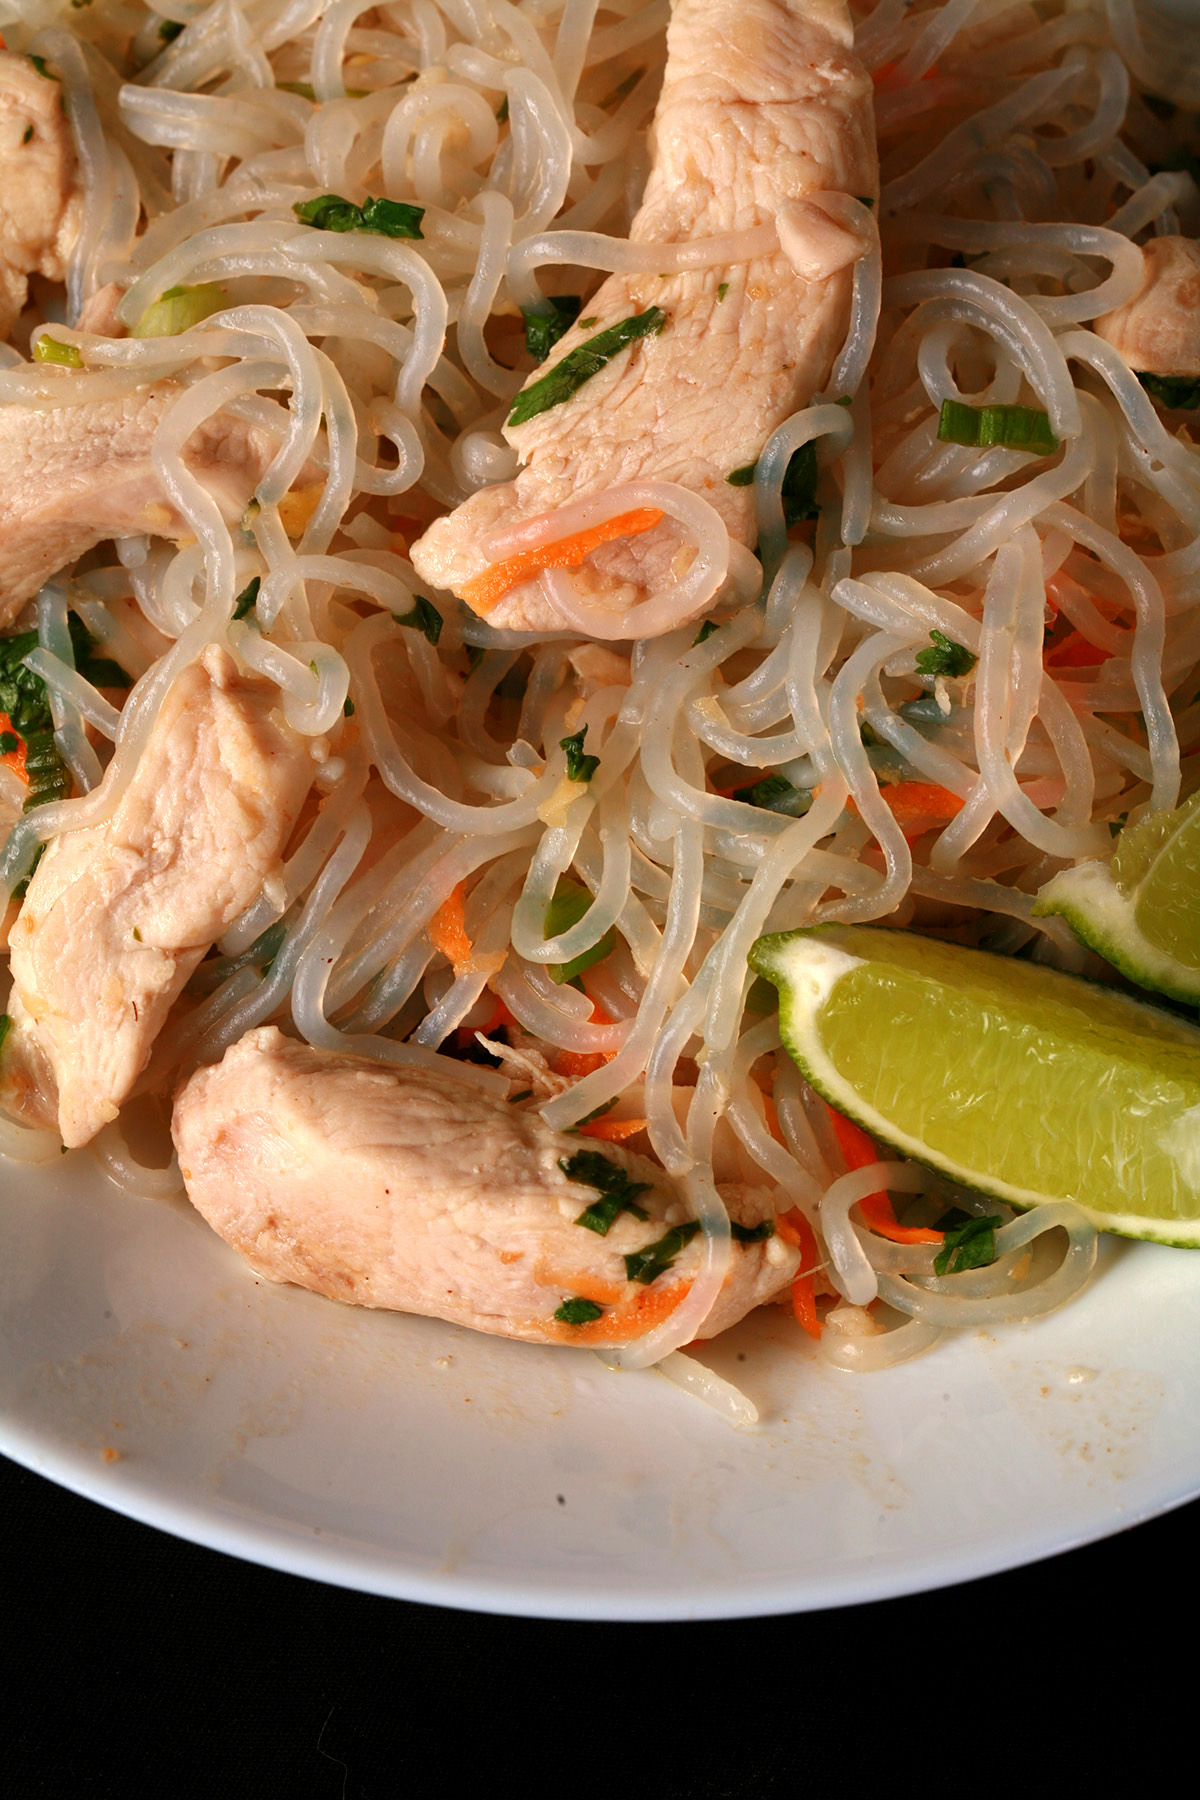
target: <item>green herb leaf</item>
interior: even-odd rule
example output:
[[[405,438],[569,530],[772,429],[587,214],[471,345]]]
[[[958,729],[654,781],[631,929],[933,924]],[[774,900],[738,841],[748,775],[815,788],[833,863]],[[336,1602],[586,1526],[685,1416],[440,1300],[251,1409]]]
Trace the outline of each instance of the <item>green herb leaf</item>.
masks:
[[[933,647],[919,652],[916,657],[916,667],[922,674],[960,678],[970,672],[976,665],[978,658],[971,652],[935,628],[929,632]]]
[[[161,23],[158,30],[158,37],[165,43],[169,43],[175,40],[184,30],[184,23],[168,19],[164,19]]]
[[[29,792],[23,803],[23,812],[27,813],[40,805],[67,797],[71,788],[71,778],[55,742],[53,728],[29,731],[25,736],[26,772],[29,783]]]
[[[28,57],[38,74],[49,81],[61,82],[61,77],[50,70],[44,58],[39,55],[30,53]]]
[[[294,203],[292,210],[298,221],[316,229],[343,232],[359,231],[396,239],[422,239],[421,223],[425,208],[381,198],[368,197],[360,207],[335,194],[326,194],[310,201]]]
[[[0,757],[5,757],[13,754],[20,749],[20,740],[16,734],[8,730],[0,730]]]
[[[568,779],[578,782],[590,782],[600,761],[599,756],[583,754],[583,746],[588,727],[584,726],[580,731],[559,741],[561,747],[566,753]]]
[[[628,1279],[649,1285],[673,1265],[674,1260],[700,1230],[699,1221],[692,1220],[671,1228],[658,1241],[624,1257]]]
[[[565,295],[550,297],[548,303],[552,310],[548,313],[523,310],[526,350],[540,363],[576,320],[581,310],[580,296]]]
[[[875,205],[874,198],[867,196],[856,196],[858,203],[868,209],[873,209]]]
[[[545,938],[557,937],[581,920],[592,904],[592,894],[567,875],[559,879],[546,912],[543,934]],[[616,942],[615,928],[611,928],[591,948],[565,963],[547,965],[547,974],[560,986],[572,981],[585,970],[611,954]]]
[[[23,145],[27,145],[33,138],[34,134],[34,126],[30,123],[25,129],[22,140]]]
[[[708,619],[703,622],[699,629],[691,647],[697,647],[705,642],[719,627],[715,621]]]
[[[797,818],[805,815],[812,805],[813,796],[811,790],[794,786],[784,775],[774,773],[749,786],[735,789],[732,796],[736,800],[766,810]]]
[[[167,290],[147,308],[130,334],[135,339],[178,335],[229,305],[229,296],[219,283],[203,283],[192,286],[174,286]]]
[[[631,1181],[625,1170],[598,1151],[582,1150],[567,1158],[559,1160],[559,1167],[568,1179],[595,1188],[601,1197],[577,1217],[576,1223],[605,1237],[618,1216],[626,1210],[642,1221],[649,1215],[635,1203],[639,1196],[650,1189],[649,1183]]]
[[[261,576],[255,576],[239,594],[236,599],[232,618],[236,621],[245,618],[255,607],[261,585]]]
[[[638,339],[661,333],[667,322],[667,315],[660,307],[652,306],[644,312],[608,328],[568,353],[545,375],[525,387],[517,397],[507,420],[509,427],[521,424],[566,401],[589,379],[597,373],[623,349]]]
[[[4,1041],[12,1025],[12,1020],[10,1016],[5,1013],[0,1015],[0,1049],[2,1049]]]
[[[617,1104],[619,1096],[614,1096],[595,1108],[583,1118],[578,1121],[574,1129],[578,1130],[609,1113]]]
[[[775,1232],[774,1220],[764,1219],[754,1226],[746,1226],[731,1220],[730,1227],[731,1235],[736,1242],[747,1244],[764,1241],[771,1238]]]
[[[83,359],[78,347],[59,341],[44,333],[36,339],[32,346],[32,355],[35,362],[76,368],[83,367]]]
[[[495,115],[497,122],[502,124],[508,122],[510,114],[509,101],[507,94],[505,94]]]
[[[736,487],[744,487],[752,485],[755,477],[757,462],[742,466],[730,472],[725,479],[727,484]]]
[[[1018,405],[975,406],[947,399],[942,405],[937,434],[939,440],[970,447],[1002,447],[1043,455],[1053,454],[1059,447],[1059,441],[1051,432],[1048,416],[1045,412]]]
[[[533,1092],[532,1088],[528,1088],[515,1094],[508,1096],[507,1104],[515,1104],[525,1100],[531,1097]]]
[[[555,1312],[554,1317],[558,1321],[574,1326],[587,1324],[601,1317],[604,1309],[592,1301],[578,1297],[568,1297]]]
[[[986,1217],[972,1217],[945,1232],[943,1247],[934,1260],[935,1274],[942,1276],[989,1265],[996,1260],[995,1230],[1003,1223],[999,1215]]]
[[[1152,398],[1165,407],[1183,410],[1195,410],[1200,404],[1200,378],[1185,376],[1164,376],[1138,371],[1137,379]]]
[[[815,501],[818,467],[815,442],[810,441],[798,449],[790,458],[781,488],[785,525],[789,529],[795,524],[819,517],[819,508]],[[737,487],[749,486],[754,482],[757,466],[756,462],[733,470],[725,479],[728,484]]]
[[[716,294],[718,303],[723,302],[727,294],[729,287],[728,281],[723,281],[717,287]]]
[[[432,604],[422,596],[417,595],[413,607],[406,615],[393,614],[396,624],[420,631],[432,645],[437,646],[443,625],[443,617]]]

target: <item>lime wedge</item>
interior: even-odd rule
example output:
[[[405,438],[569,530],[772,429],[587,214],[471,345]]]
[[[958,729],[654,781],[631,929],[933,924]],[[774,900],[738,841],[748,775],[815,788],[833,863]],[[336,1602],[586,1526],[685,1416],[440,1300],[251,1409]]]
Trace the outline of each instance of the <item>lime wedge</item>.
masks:
[[[1047,968],[887,929],[833,925],[762,937],[751,948],[750,966],[779,989],[782,1041],[814,1088],[877,1138],[959,1182],[1023,1209],[1055,1198],[1073,1201],[1103,1230],[1176,1244],[1200,1244],[1200,1030],[1151,1004]]]
[[[1121,834],[1112,862],[1084,862],[1061,872],[1042,888],[1034,908],[1035,915],[1060,914],[1079,938],[1139,985],[1200,1005],[1200,796],[1198,792],[1176,811],[1152,814]]]

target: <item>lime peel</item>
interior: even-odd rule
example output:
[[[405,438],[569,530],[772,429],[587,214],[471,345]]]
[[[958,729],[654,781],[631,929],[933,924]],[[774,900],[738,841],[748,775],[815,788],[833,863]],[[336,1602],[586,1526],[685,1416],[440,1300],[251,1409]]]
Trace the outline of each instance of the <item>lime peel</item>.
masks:
[[[826,926],[760,938],[750,953],[751,967],[779,988],[782,1041],[814,1089],[881,1142],[965,1185],[1023,1210],[1050,1200],[1070,1200],[1101,1230],[1183,1246],[1200,1245],[1200,1030],[1145,1002],[1058,971],[877,927]]]
[[[1034,917],[1061,915],[1080,941],[1103,957],[1135,984],[1186,1003],[1200,1004],[1200,967],[1192,968],[1151,942],[1140,928],[1135,917],[1136,900],[1120,888],[1106,862],[1085,862],[1060,872],[1042,888],[1033,909]]]

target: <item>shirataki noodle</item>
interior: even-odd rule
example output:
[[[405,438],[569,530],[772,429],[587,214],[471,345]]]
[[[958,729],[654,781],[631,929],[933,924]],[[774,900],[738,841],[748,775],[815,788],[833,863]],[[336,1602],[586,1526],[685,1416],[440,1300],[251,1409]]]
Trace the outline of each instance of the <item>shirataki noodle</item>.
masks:
[[[1138,291],[1142,240],[1200,217],[1191,176],[1153,170],[1179,148],[1168,106],[1185,79],[1127,1],[855,5],[859,54],[875,76],[883,187],[828,390],[772,433],[752,472],[759,558],[732,542],[715,507],[672,481],[640,481],[568,504],[484,546],[499,561],[647,507],[671,517],[691,548],[668,591],[624,614],[599,612],[563,567],[540,575],[566,630],[505,632],[417,579],[407,548],[433,518],[517,467],[500,429],[526,370],[520,315],[596,289],[601,271],[733,270],[777,248],[774,224],[669,247],[628,242],[665,55],[665,0],[251,0],[248,5],[0,0],[7,47],[43,58],[59,74],[85,192],[64,307],[43,323],[113,397],[166,377],[182,385],[154,438],[154,467],[188,531],[184,544],[122,538],[47,586],[31,611],[59,747],[77,791],[14,822],[0,865],[11,891],[50,836],[109,816],[127,787],[171,681],[213,643],[277,686],[285,719],[319,746],[318,796],[274,881],[227,931],[159,1040],[144,1085],[161,1091],[262,1022],[384,1062],[449,1065],[503,1096],[524,1052],[544,1118],[568,1129],[615,1099],[704,1227],[700,1273],[676,1311],[610,1362],[661,1369],[740,1423],[750,1404],[680,1350],[704,1323],[730,1264],[726,1182],[756,1183],[813,1229],[818,1293],[833,1299],[819,1348],[839,1368],[884,1368],[957,1327],[1033,1316],[1078,1289],[1093,1266],[1095,1233],[1062,1204],[1002,1224],[990,1268],[936,1277],[929,1245],[890,1243],[863,1223],[861,1201],[883,1188],[931,1222],[953,1202],[975,1215],[995,1209],[903,1163],[847,1172],[823,1108],[787,1057],[745,960],[757,935],[822,920],[887,920],[1077,970],[1085,956],[1060,920],[1031,916],[1035,890],[1064,862],[1108,853],[1118,821],[1179,803],[1185,760],[1200,749],[1200,456],[1089,323]],[[232,528],[183,455],[194,432],[222,412],[265,431],[274,447],[250,509]],[[218,283],[224,303],[177,336],[83,332],[79,308],[112,281],[127,330],[170,288]],[[941,441],[942,403],[1029,407],[1047,414],[1055,453]],[[424,207],[417,240],[300,225],[293,208],[327,193]],[[70,383],[6,347],[0,362],[0,404],[71,405]],[[93,1147],[102,1169],[139,1195],[173,1191],[178,1169],[145,1166],[115,1125]],[[74,667],[68,606],[134,683],[119,709]],[[507,1072],[438,1055],[494,1029],[500,1001],[512,1021]],[[788,470],[815,449],[815,522],[786,523]],[[0,1120],[0,1153],[35,1164],[57,1152],[55,1136]],[[452,966],[429,932],[459,893],[471,966]],[[593,896],[590,910],[548,936],[546,912],[567,876]],[[895,804],[901,783],[940,791],[952,804],[912,826]],[[976,659],[964,675],[928,672],[932,631]],[[584,731],[595,774],[570,782],[562,740]],[[609,940],[571,986],[555,972]],[[663,628],[704,608],[712,629]],[[235,600],[257,578],[257,599],[235,620]]]

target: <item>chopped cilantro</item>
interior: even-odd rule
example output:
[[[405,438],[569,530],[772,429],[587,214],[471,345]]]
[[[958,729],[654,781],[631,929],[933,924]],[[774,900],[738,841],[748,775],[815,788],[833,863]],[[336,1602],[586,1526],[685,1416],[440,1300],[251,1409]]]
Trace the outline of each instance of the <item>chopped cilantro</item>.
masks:
[[[352,717],[355,713],[355,705],[352,698],[348,693],[343,705],[343,717]]]
[[[234,621],[244,619],[255,607],[261,585],[261,577],[256,575],[239,594],[236,599],[232,617]]]
[[[34,135],[34,126],[30,123],[26,128],[22,138],[23,145],[27,145],[32,139]]]
[[[184,23],[175,20],[164,19],[159,26],[158,35],[161,41],[168,44],[176,39],[184,29]]]
[[[310,201],[294,203],[292,210],[299,222],[318,229],[344,233],[357,231],[398,239],[422,239],[421,223],[425,208],[383,198],[368,197],[360,207],[335,194],[326,194]]]
[[[600,761],[599,755],[584,755],[583,748],[588,728],[586,724],[580,731],[559,741],[561,747],[566,753],[568,779],[577,782],[590,782]]]
[[[638,1219],[645,1220],[649,1215],[635,1203],[639,1196],[650,1189],[650,1183],[632,1182],[623,1168],[598,1151],[582,1150],[569,1157],[559,1159],[559,1167],[568,1179],[596,1189],[601,1197],[585,1209],[576,1219],[576,1223],[605,1237],[621,1212],[628,1211]]]
[[[0,730],[0,757],[5,757],[13,754],[20,748],[20,740],[15,733],[9,730]]]
[[[710,619],[702,623],[693,642],[691,647],[697,647],[705,642],[719,628],[716,622]]]
[[[765,1241],[774,1235],[775,1225],[773,1220],[765,1219],[754,1226],[746,1226],[731,1220],[730,1231],[734,1241],[744,1244]]]
[[[718,286],[716,291],[718,303],[723,302],[727,294],[729,287],[728,281],[722,281]]]
[[[539,363],[545,360],[551,350],[577,318],[581,309],[581,300],[578,295],[550,296],[548,303],[552,310],[548,313],[523,310],[526,349]]]
[[[813,796],[811,790],[795,786],[783,775],[776,773],[767,776],[752,785],[734,790],[732,797],[740,802],[787,816],[797,818],[805,815],[811,807]]]
[[[419,594],[414,600],[413,608],[405,615],[393,614],[393,618],[397,624],[420,631],[432,645],[437,646],[443,625],[443,617],[432,604]]]
[[[564,356],[548,373],[525,387],[517,397],[507,419],[508,426],[519,425],[566,401],[589,379],[597,373],[622,350],[638,339],[661,333],[667,322],[667,315],[660,307],[652,306],[644,312],[611,326]]]
[[[568,1325],[579,1326],[592,1322],[601,1317],[604,1309],[592,1301],[578,1297],[568,1297],[553,1314],[555,1319]]]
[[[610,1112],[617,1105],[618,1096],[614,1096],[599,1105],[577,1122],[575,1129],[579,1129],[583,1126],[589,1124]]]
[[[579,321],[580,327],[585,329],[593,327],[598,323],[598,316],[593,315]]]
[[[955,678],[961,678],[975,668],[978,658],[971,652],[935,628],[929,633],[933,647],[919,651],[916,657],[916,667],[922,674]]]
[[[38,74],[48,80],[59,82],[62,78],[50,70],[44,58],[39,55],[30,53],[28,57]]]
[[[525,1100],[531,1097],[533,1092],[532,1088],[528,1088],[515,1094],[508,1096],[508,1104],[515,1104]]]
[[[1182,410],[1195,410],[1200,404],[1200,379],[1189,376],[1164,376],[1138,371],[1137,379],[1152,398],[1165,407]]]
[[[795,451],[789,461],[781,488],[785,525],[789,529],[795,524],[818,517],[819,509],[815,500],[818,467],[815,442],[810,441]],[[754,482],[757,466],[756,462],[736,469],[726,476],[726,483],[736,487],[749,486]]]
[[[624,1257],[628,1279],[649,1285],[672,1266],[675,1258],[700,1230],[699,1221],[692,1220],[671,1228],[656,1242]]]
[[[743,487],[752,485],[754,480],[757,462],[742,466],[730,472],[725,479],[727,484],[736,487]]]
[[[942,1249],[934,1260],[934,1272],[939,1276],[961,1272],[989,1265],[996,1260],[995,1229],[1003,1223],[999,1215],[994,1215],[982,1218],[972,1216],[963,1223],[946,1230]]]
[[[873,209],[875,205],[874,198],[867,196],[856,196],[858,203],[868,209]]]

